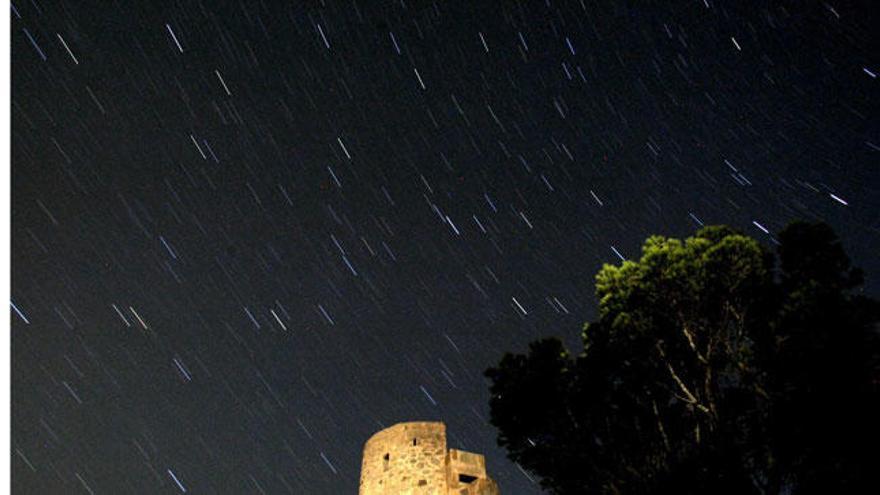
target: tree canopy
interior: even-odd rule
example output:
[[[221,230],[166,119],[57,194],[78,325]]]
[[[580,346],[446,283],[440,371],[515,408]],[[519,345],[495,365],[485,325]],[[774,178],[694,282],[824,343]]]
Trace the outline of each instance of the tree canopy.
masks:
[[[584,325],[581,350],[572,355],[558,339],[550,338],[531,343],[527,354],[506,354],[498,365],[485,372],[491,383],[491,421],[498,431],[498,441],[513,461],[540,477],[542,486],[557,494],[612,493],[672,493],[801,494],[855,491],[857,487],[876,486],[880,471],[880,349],[877,326],[880,316],[879,302],[859,294],[863,274],[853,267],[830,226],[795,222],[780,233],[775,253],[756,240],[725,226],[707,226],[685,240],[656,236],[646,239],[640,259],[602,267],[595,279],[598,319]]]

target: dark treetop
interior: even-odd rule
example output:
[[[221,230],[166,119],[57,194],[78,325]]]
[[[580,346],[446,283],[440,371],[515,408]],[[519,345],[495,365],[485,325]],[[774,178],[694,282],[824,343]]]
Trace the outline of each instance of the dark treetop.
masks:
[[[540,336],[561,335],[575,345],[582,322],[595,317],[592,275],[602,263],[635,256],[648,234],[684,235],[703,223],[728,223],[772,244],[772,233],[796,217],[830,222],[869,281],[880,280],[878,217],[877,61],[869,29],[876,25],[869,2],[702,2],[466,2],[94,1],[15,0],[12,4],[12,204],[13,486],[24,493],[354,493],[363,441],[381,427],[403,420],[444,420],[453,446],[487,454],[489,471],[508,494],[538,493],[538,486],[495,446],[483,369]]]
[[[706,227],[684,240],[654,235],[645,242],[640,258],[617,265],[606,264],[596,276],[597,319],[584,326],[581,345],[570,354],[556,338],[530,343],[528,355],[506,354],[498,366],[486,372],[492,381],[491,420],[512,459],[541,477],[541,484],[558,494],[794,494],[851,493],[877,484],[880,402],[880,301],[861,295],[862,274],[850,261],[828,225],[797,222],[780,232],[778,255],[750,237],[721,226]]]

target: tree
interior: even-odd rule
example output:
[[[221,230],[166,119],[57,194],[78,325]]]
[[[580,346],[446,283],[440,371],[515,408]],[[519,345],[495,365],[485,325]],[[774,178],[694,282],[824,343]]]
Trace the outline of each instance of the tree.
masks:
[[[853,267],[831,229],[823,224],[794,223],[780,233],[777,255],[754,239],[723,226],[705,227],[686,240],[654,236],[646,240],[640,260],[603,266],[595,278],[599,317],[582,328],[583,351],[573,357],[557,338],[532,342],[526,355],[505,354],[498,366],[485,371],[491,382],[491,422],[498,430],[498,441],[512,460],[540,477],[542,486],[556,494],[612,493],[675,493],[798,494],[850,491],[880,477],[878,447],[880,440],[880,342],[877,329],[880,303],[857,293],[863,276]]]

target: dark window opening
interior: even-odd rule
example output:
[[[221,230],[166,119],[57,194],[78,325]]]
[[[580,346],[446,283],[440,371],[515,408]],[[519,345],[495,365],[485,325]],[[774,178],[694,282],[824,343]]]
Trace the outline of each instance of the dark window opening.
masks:
[[[416,446],[417,444],[417,439],[415,438],[413,438],[413,446]]]
[[[390,454],[388,453],[386,453],[383,458],[385,461],[389,461],[390,457]]]
[[[419,486],[423,486],[427,485],[427,481],[425,480],[419,480],[418,485]]]
[[[472,483],[477,480],[477,477],[464,474],[459,474],[459,482],[463,483],[468,484]]]

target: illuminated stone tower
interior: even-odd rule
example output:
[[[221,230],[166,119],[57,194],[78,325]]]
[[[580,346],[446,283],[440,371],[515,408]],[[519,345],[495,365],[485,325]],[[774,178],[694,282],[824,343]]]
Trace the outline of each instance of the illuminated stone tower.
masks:
[[[501,495],[498,486],[486,473],[484,455],[452,449],[447,450],[445,426],[442,422],[408,422],[397,424],[376,433],[366,443],[364,449],[359,491],[359,495]]]

